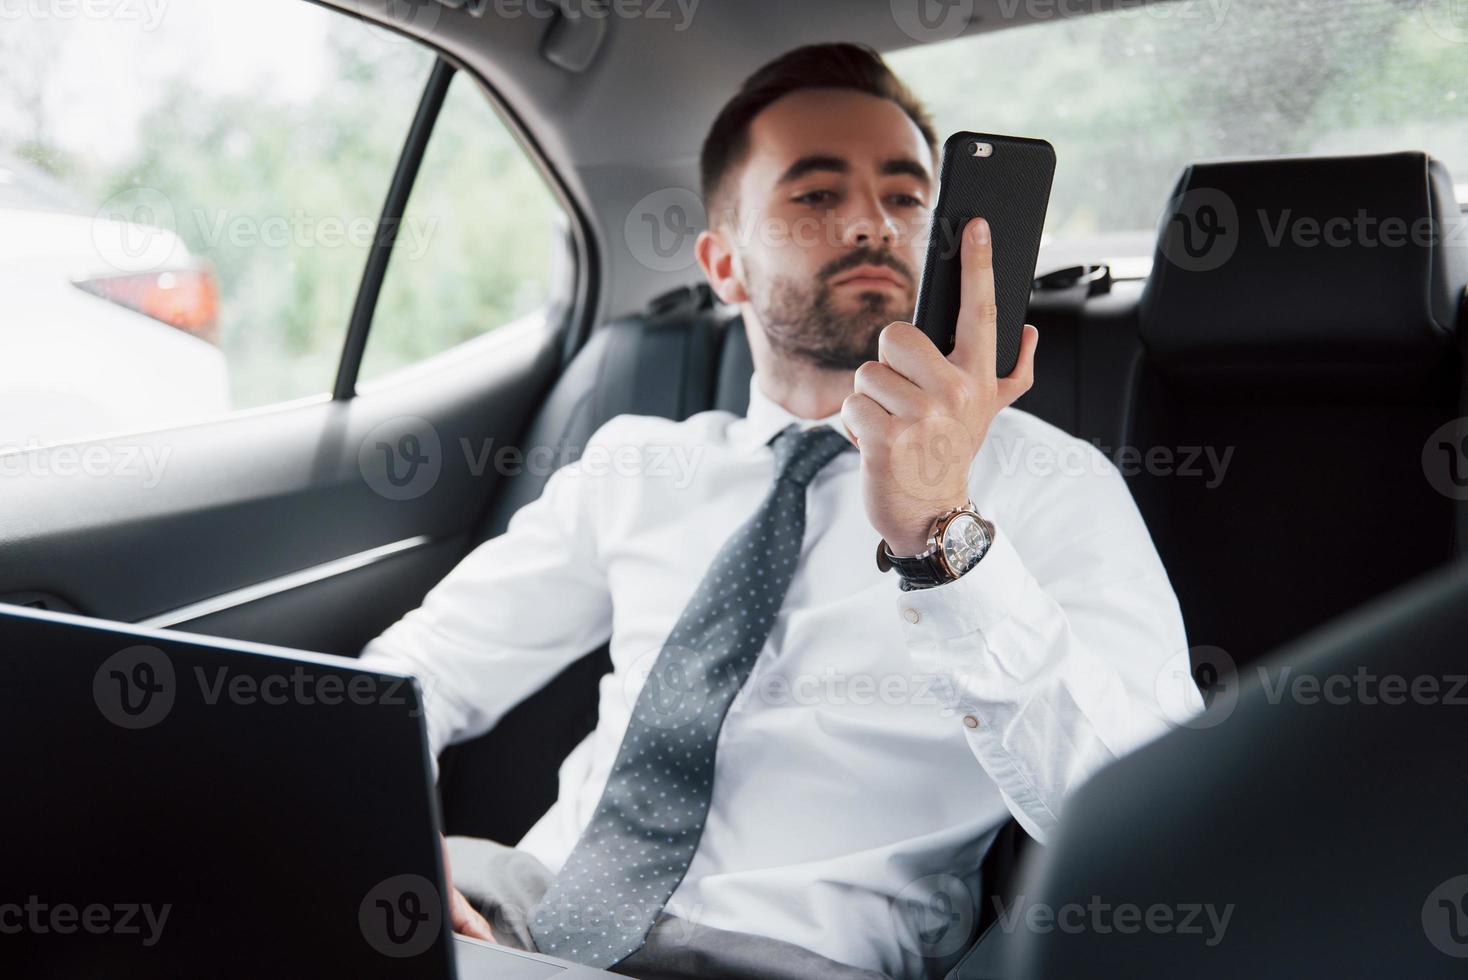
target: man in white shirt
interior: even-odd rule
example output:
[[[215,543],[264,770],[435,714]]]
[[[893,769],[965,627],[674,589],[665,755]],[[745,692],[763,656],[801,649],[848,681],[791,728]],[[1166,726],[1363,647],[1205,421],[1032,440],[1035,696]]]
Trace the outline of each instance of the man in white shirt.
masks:
[[[807,951],[831,970],[802,963],[801,975],[941,975],[963,951],[963,928],[935,936],[922,920],[935,900],[970,924],[978,910],[977,869],[996,828],[1011,815],[1043,842],[1071,790],[1105,764],[1166,729],[1153,685],[1167,662],[1187,648],[1177,602],[1121,475],[1093,447],[1009,406],[1030,386],[1038,332],[1027,326],[1016,370],[996,379],[992,247],[982,219],[963,232],[963,303],[951,356],[909,324],[934,188],[936,140],[924,110],[872,51],[842,44],[796,50],[755,74],[718,117],[702,155],[711,228],[698,239],[698,260],[717,295],[741,309],[755,364],[747,416],[709,410],[684,421],[618,416],[494,539],[476,549],[414,610],[368,646],[363,661],[420,676],[433,752],[481,734],[572,662],[609,640],[614,671],[601,680],[598,726],[561,767],[559,799],[513,851],[543,871],[532,901],[549,888],[561,909],[605,885],[647,904],[609,934],[522,914],[519,944],[637,975],[650,922],[680,921]],[[636,816],[666,803],[667,786],[678,786],[677,841]],[[489,927],[456,895],[456,928],[483,936]],[[948,525],[946,558],[910,563]],[[677,703],[661,718],[649,676]],[[900,569],[878,569],[879,538]]]

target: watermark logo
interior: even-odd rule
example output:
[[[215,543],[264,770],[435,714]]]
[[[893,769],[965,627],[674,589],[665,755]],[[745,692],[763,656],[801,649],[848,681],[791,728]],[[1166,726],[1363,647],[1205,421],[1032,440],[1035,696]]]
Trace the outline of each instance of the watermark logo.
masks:
[[[670,730],[681,728],[702,718],[712,693],[708,677],[701,664],[702,653],[687,647],[669,645],[661,649],[651,649],[636,659],[623,676],[624,696],[636,714],[637,721],[655,729]]]
[[[964,483],[974,457],[972,436],[963,422],[950,416],[935,416],[922,419],[906,427],[893,442],[890,450],[894,475],[904,491],[917,499],[930,502],[943,502],[953,499],[955,485]]]
[[[133,730],[149,728],[163,721],[171,711],[177,691],[174,667],[169,657],[158,647],[139,645],[121,650],[106,659],[94,674],[93,691],[94,700],[103,716],[120,727]]]
[[[675,272],[688,270],[696,264],[695,244],[700,230],[707,225],[707,217],[701,197],[690,190],[674,187],[660,190],[643,197],[630,210],[624,223],[624,238],[633,257],[647,269],[657,272]]]
[[[405,416],[388,420],[375,427],[362,442],[358,454],[359,469],[364,479],[374,492],[388,499],[398,501],[415,499],[429,492],[438,481],[443,465],[443,451],[436,429],[424,418]]]
[[[976,0],[891,0],[890,4],[893,21],[905,35],[917,42],[924,43],[948,40],[958,37],[974,19],[976,10]]]
[[[1468,958],[1468,874],[1455,876],[1441,883],[1427,896],[1421,911],[1421,919],[1425,935],[1431,944],[1445,955],[1456,958]]]
[[[1207,272],[1219,269],[1231,259],[1238,246],[1240,237],[1240,222],[1237,208],[1231,197],[1220,190],[1209,188],[1196,188],[1188,191],[1171,201],[1165,213],[1169,216],[1161,237],[1161,251],[1164,258],[1178,268],[1192,272]]]
[[[183,242],[176,233],[177,221],[173,205],[169,197],[160,190],[146,186],[137,186],[120,192],[107,199],[95,212],[91,227],[93,245],[99,257],[119,272],[131,274],[151,272],[171,264],[177,264],[186,258]]]
[[[1468,43],[1468,0],[1420,0],[1420,12],[1429,29],[1444,39],[1459,44]]]
[[[950,874],[941,873],[924,877],[908,884],[894,897],[889,908],[895,935],[905,948],[923,958],[940,958],[956,953],[970,941],[976,922],[976,907],[969,889],[962,879]]]
[[[369,33],[381,40],[394,43],[413,41],[417,38],[429,35],[436,26],[442,14],[442,4],[437,0],[386,0],[380,20],[363,16],[359,21]]]
[[[369,891],[359,906],[359,927],[368,944],[379,953],[394,958],[406,958],[416,956],[430,949],[438,938],[444,919],[441,895],[428,879],[418,874],[403,874],[383,880]]]
[[[1163,713],[1174,725],[1196,729],[1207,729],[1222,723],[1233,713],[1238,701],[1238,674],[1236,662],[1224,649],[1213,646],[1198,646],[1178,653],[1165,662],[1154,678],[1154,695]]]
[[[1423,447],[1421,460],[1424,473],[1430,485],[1440,494],[1454,500],[1468,500],[1468,416],[1447,421],[1430,435]]]

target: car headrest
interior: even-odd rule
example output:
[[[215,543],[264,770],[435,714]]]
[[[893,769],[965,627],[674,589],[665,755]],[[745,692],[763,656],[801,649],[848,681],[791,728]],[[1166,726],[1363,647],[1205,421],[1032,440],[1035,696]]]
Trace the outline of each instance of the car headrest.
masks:
[[[1468,235],[1446,167],[1423,152],[1365,156],[1268,159],[1194,164],[1183,172],[1163,216],[1153,270],[1140,301],[1141,336],[1150,353],[1161,363],[1217,362],[1358,363],[1376,360],[1412,361],[1440,355],[1453,338],[1468,274]]]

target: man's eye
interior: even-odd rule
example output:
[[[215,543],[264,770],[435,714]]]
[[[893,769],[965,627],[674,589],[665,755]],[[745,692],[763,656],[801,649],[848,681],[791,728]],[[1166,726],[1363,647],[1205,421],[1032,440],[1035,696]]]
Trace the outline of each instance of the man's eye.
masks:
[[[893,201],[898,207],[913,208],[920,208],[925,207],[925,202],[921,198],[906,194],[899,194],[894,196]]]
[[[836,199],[836,194],[828,190],[815,190],[800,195],[795,198],[796,203],[813,206],[828,205],[834,203]]]

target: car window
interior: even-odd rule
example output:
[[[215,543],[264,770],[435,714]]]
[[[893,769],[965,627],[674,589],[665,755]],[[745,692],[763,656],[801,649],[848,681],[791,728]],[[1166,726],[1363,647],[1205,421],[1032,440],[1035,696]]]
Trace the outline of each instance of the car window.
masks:
[[[98,435],[164,428],[228,412],[326,394],[334,384],[350,314],[385,196],[434,58],[424,46],[348,16],[302,0],[171,0],[166,4],[34,4],[0,31],[0,341],[0,452]]]
[[[403,215],[377,302],[358,379],[365,382],[378,380],[507,324],[542,324],[570,284],[566,216],[548,186],[473,78],[460,72],[451,81]]]
[[[971,130],[1047,138],[1056,146],[1058,165],[1047,224],[1047,250],[1094,259],[1151,254],[1154,226],[1178,173],[1189,162],[1210,158],[1288,154],[1346,154],[1421,149],[1440,157],[1462,182],[1468,180],[1468,5],[1456,0],[1335,0],[1327,5],[1275,0],[1232,3],[1215,0],[1181,0],[1060,19],[1073,4],[1000,2],[998,8],[1039,17],[1039,23],[908,48],[889,57],[892,66],[932,108],[940,133]],[[924,23],[909,27],[915,41],[942,37]]]

